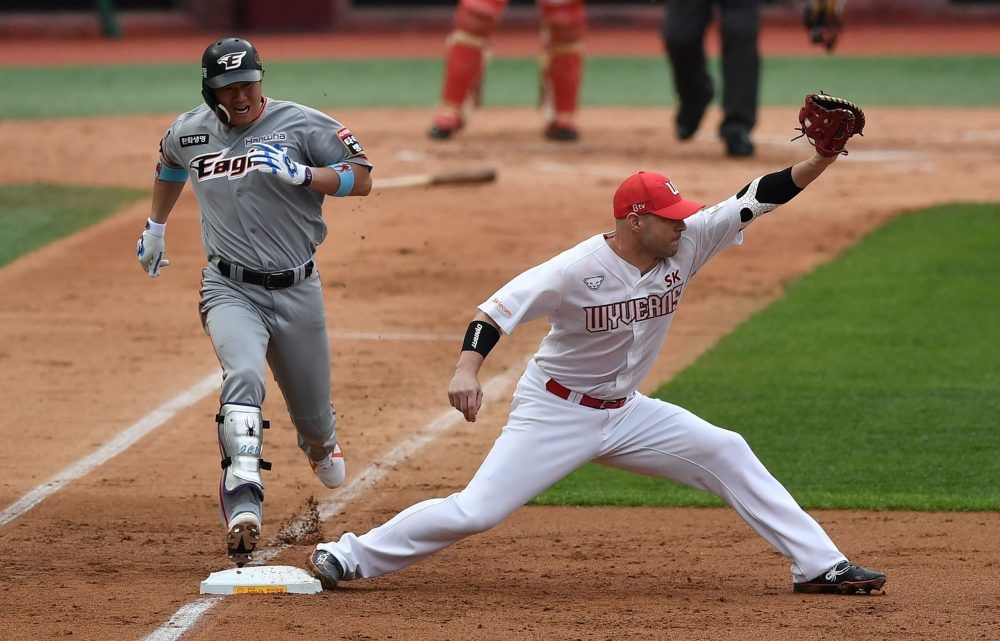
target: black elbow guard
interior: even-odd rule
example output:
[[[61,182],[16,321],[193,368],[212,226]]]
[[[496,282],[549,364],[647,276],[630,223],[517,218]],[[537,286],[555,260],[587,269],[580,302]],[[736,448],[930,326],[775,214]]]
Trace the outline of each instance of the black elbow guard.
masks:
[[[752,181],[736,194],[737,205],[740,213],[740,219],[744,226],[748,224],[753,220],[787,202],[802,190],[793,183],[791,176],[791,167],[784,170],[760,177]]]
[[[757,190],[757,200],[762,203],[779,205],[786,203],[803,190],[792,181],[792,168],[788,167],[784,170],[761,177]]]

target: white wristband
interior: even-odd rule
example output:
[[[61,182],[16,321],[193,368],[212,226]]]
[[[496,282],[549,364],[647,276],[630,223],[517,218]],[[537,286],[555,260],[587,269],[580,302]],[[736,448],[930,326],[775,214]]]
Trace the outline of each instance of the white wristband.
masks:
[[[162,237],[165,235],[165,231],[166,223],[158,223],[154,222],[151,218],[147,218],[146,228],[153,236]]]

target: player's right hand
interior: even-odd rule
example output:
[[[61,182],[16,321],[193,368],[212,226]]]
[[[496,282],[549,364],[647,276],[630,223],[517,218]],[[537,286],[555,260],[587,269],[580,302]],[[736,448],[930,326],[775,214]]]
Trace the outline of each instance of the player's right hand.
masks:
[[[137,242],[137,250],[136,254],[139,262],[143,270],[151,277],[155,277],[159,275],[161,268],[169,265],[170,261],[163,258],[165,250],[165,246],[164,237],[155,235],[148,229],[145,229]]]
[[[254,170],[274,175],[285,183],[296,186],[303,185],[307,180],[311,182],[311,172],[308,167],[291,159],[280,144],[273,146],[263,143],[256,143],[249,148],[249,160]]]
[[[459,367],[450,383],[448,393],[450,404],[464,415],[467,422],[475,422],[478,412],[481,407],[483,399],[483,393],[477,375],[468,370]]]

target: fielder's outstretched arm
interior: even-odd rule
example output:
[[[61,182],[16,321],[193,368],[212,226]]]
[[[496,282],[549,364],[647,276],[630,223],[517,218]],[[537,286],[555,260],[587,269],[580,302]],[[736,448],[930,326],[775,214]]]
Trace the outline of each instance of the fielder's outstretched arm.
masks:
[[[736,195],[741,221],[744,228],[754,220],[788,202],[824,172],[836,160],[837,156],[825,157],[817,153],[810,158],[785,169],[756,178],[741,189]]]
[[[791,178],[797,187],[803,189],[825,171],[840,156],[825,157],[817,153],[810,158],[794,165],[791,169]]]
[[[484,312],[478,311],[468,328],[454,376],[449,385],[448,394],[450,404],[463,414],[467,422],[474,422],[482,404],[483,394],[478,375],[486,356],[499,340],[501,333],[498,325]]]

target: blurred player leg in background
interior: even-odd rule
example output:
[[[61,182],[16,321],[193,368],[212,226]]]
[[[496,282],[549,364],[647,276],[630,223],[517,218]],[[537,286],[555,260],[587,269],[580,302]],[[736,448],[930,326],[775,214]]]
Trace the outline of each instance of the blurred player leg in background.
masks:
[[[454,27],[447,40],[444,79],[441,101],[428,133],[432,138],[447,139],[461,129],[471,107],[478,103],[489,41],[506,6],[508,0],[461,0],[455,14]]]
[[[676,118],[677,135],[680,140],[690,139],[696,132],[706,109],[714,94],[711,78],[708,74],[704,46],[704,34],[711,19],[713,2],[720,5],[722,39],[723,121],[719,130],[729,156],[742,157],[753,155],[754,150],[749,134],[755,124],[758,99],[760,58],[757,43],[759,28],[759,0],[667,0],[667,14],[662,33],[673,75],[679,106]]]
[[[723,103],[724,119],[720,128],[720,134],[725,141],[728,154],[732,156],[751,156],[754,150],[748,135],[755,125],[758,102],[760,58],[758,47],[759,21],[758,0],[721,0],[720,6],[722,33],[722,45]]]
[[[541,70],[542,105],[546,115],[545,136],[552,140],[571,141],[579,139],[579,133],[575,123],[583,68],[582,38],[586,27],[586,11],[582,0],[541,0],[543,47]]]
[[[667,5],[667,14],[662,34],[673,76],[674,86],[679,102],[676,117],[676,135],[681,140],[687,140],[693,137],[699,126],[705,111],[714,96],[713,84],[708,72],[703,40],[711,15],[711,1],[668,0]]]
[[[428,133],[433,139],[448,139],[463,127],[472,107],[478,105],[490,40],[507,5],[507,0],[461,0],[456,12],[453,29],[447,40],[444,80],[441,100]],[[583,66],[581,42],[585,28],[586,16],[583,0],[539,0],[542,25],[543,51],[541,59],[541,101],[546,121],[544,132],[547,139],[572,142],[580,137],[575,123]]]

